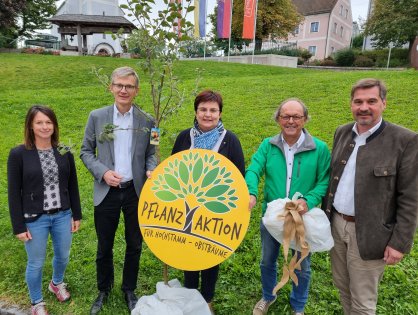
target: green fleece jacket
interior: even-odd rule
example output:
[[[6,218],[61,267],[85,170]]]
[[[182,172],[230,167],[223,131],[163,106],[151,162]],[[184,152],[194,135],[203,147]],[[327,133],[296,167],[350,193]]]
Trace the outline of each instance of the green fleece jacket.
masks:
[[[325,143],[313,137],[304,129],[305,139],[295,153],[293,167],[289,197],[291,198],[296,192],[300,192],[306,200],[309,209],[319,205],[326,192],[328,186],[330,161],[330,153]],[[286,184],[287,170],[282,138],[281,133],[276,136],[264,139],[257,151],[253,156],[250,165],[246,171],[245,179],[249,190],[250,195],[258,196],[258,185],[262,176],[265,175],[264,194],[264,199],[262,207],[262,212],[264,216],[268,202],[281,198],[286,198]]]

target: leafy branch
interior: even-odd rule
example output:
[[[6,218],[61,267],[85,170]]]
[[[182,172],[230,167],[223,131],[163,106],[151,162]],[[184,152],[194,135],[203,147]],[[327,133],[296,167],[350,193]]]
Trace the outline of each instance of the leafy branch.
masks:
[[[156,126],[159,127],[161,122],[177,112],[180,109],[186,98],[186,91],[179,89],[179,78],[174,74],[173,65],[184,49],[180,43],[191,39],[188,35],[193,27],[192,23],[186,19],[188,13],[193,12],[192,0],[186,0],[181,2],[164,0],[165,9],[159,10],[156,18],[151,18],[151,13],[155,8],[154,1],[146,0],[131,0],[119,7],[128,12],[127,16],[131,17],[138,28],[130,37],[127,42],[130,49],[137,50],[141,58],[139,64],[144,74],[148,74]],[[196,88],[191,92],[195,96],[200,79],[196,79]],[[198,78],[202,72],[198,70]],[[121,36],[121,32],[117,35]]]
[[[106,91],[109,87],[111,81],[109,76],[108,75],[103,73],[103,68],[96,68],[94,65],[91,70],[91,74],[92,72],[98,79],[100,83],[104,86],[104,87]]]
[[[63,143],[59,143],[57,147],[59,154],[64,155],[69,152],[73,154],[75,154],[75,149],[77,146],[77,145],[72,143],[71,138],[68,145]]]
[[[112,141],[116,138],[115,137],[114,131],[127,130],[133,130],[137,132],[141,130],[145,132],[147,132],[149,128],[139,128],[141,129],[133,128],[122,128],[117,125],[115,125],[111,123],[108,123],[103,125],[103,129],[99,135],[97,140],[101,143],[103,143],[107,141]]]

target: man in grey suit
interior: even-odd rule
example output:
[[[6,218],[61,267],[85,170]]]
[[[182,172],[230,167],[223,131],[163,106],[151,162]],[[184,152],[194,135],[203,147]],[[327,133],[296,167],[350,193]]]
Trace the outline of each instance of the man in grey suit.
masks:
[[[91,307],[90,314],[97,314],[107,299],[114,282],[113,251],[113,246],[121,210],[124,216],[126,249],[123,272],[122,289],[124,293],[126,302],[130,311],[134,308],[137,300],[134,290],[136,289],[142,243],[142,237],[139,227],[137,210],[139,194],[147,177],[156,166],[157,162],[154,146],[150,144],[150,132],[154,124],[153,118],[132,104],[139,90],[139,78],[133,69],[128,67],[121,67],[113,71],[109,88],[114,97],[115,101],[113,105],[94,110],[90,113],[86,127],[80,156],[83,162],[94,178],[94,218],[98,244],[96,261],[97,279],[99,294]],[[110,124],[117,126],[113,132],[114,139],[109,141],[101,141],[100,136],[104,127]]]

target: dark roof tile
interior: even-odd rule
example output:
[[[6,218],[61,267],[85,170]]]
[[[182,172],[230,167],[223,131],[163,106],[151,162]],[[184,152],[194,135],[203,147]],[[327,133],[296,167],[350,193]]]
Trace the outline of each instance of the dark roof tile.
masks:
[[[338,0],[292,0],[294,5],[295,5],[299,13],[305,16],[318,14],[325,13],[330,13],[333,9]]]
[[[112,16],[94,15],[72,14],[64,14],[62,15],[56,15],[48,19],[50,21],[55,24],[68,23],[79,23],[87,25],[87,24],[104,25],[110,25],[123,26],[132,28],[136,27],[132,23],[122,16]]]

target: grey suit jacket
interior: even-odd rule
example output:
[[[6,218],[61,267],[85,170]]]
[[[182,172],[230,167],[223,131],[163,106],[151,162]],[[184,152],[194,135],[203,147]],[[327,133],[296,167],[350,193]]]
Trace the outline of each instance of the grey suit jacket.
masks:
[[[92,111],[89,116],[81,149],[80,157],[87,168],[94,177],[94,205],[96,206],[100,204],[107,194],[110,188],[103,179],[104,173],[109,170],[114,170],[114,145],[113,141],[106,141],[101,144],[98,140],[99,136],[106,124],[113,123],[114,105],[112,105]],[[155,154],[155,146],[150,144],[150,132],[154,124],[153,118],[141,110],[133,106],[133,123],[132,152],[132,170],[135,189],[138,197],[146,179],[146,171],[155,169],[157,161]]]

